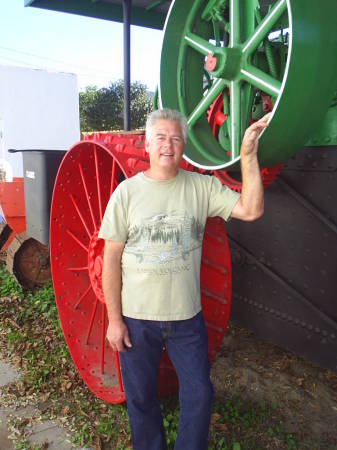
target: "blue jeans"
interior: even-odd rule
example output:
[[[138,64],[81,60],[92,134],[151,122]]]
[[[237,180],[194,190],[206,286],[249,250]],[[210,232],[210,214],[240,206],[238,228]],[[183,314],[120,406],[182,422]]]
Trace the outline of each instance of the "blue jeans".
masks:
[[[133,447],[134,450],[167,450],[165,435],[157,390],[158,372],[162,350],[164,345],[178,375],[179,388],[180,412],[175,450],[206,450],[207,446],[213,390],[210,380],[210,369],[208,357],[207,331],[201,311],[191,319],[174,321],[162,321],[142,320],[123,317],[128,328],[132,344],[131,348],[120,354],[122,374],[127,403]]]

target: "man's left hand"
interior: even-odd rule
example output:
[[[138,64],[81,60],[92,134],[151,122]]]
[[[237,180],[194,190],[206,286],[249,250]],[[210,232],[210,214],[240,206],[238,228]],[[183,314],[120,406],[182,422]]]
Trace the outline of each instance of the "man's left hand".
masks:
[[[271,112],[264,116],[259,120],[248,127],[245,132],[242,142],[241,149],[240,153],[241,157],[252,156],[256,156],[258,148],[258,140],[261,133],[268,125],[268,121],[270,118]]]

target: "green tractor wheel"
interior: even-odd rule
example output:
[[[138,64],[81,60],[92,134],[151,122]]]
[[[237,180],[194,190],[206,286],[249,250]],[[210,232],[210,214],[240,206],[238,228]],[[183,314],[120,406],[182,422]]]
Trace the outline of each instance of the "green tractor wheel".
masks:
[[[335,20],[337,16],[337,2],[333,0],[321,2],[301,0],[173,0],[164,28],[159,93],[160,106],[180,110],[188,119],[189,135],[185,153],[186,160],[198,167],[211,170],[225,168],[235,169],[239,166],[241,140],[249,123],[263,115],[262,98],[269,96],[274,107],[269,125],[260,138],[259,155],[260,163],[264,168],[286,161],[308,140],[327,110],[335,89],[337,34],[335,30]],[[226,118],[215,137],[207,119],[207,112],[214,101],[222,92],[224,100],[223,113]]]

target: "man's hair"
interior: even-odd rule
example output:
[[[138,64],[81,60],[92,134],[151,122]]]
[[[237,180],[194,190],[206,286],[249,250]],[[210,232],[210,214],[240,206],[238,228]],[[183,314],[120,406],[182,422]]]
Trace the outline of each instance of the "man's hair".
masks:
[[[165,108],[159,109],[152,112],[148,117],[146,123],[146,140],[150,140],[151,130],[155,123],[159,120],[167,120],[176,122],[180,126],[183,137],[184,143],[187,141],[188,127],[187,121],[184,115],[178,111],[172,109]]]

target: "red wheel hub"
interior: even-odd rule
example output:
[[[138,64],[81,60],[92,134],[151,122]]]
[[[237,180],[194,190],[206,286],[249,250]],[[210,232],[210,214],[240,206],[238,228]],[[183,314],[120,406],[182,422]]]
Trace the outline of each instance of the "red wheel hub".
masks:
[[[215,70],[217,63],[217,58],[211,54],[208,54],[206,59],[205,66],[206,70],[209,72],[211,72]]]
[[[96,230],[93,234],[90,241],[88,253],[88,270],[89,276],[91,283],[92,288],[97,298],[103,303],[105,303],[104,295],[102,288],[102,279],[103,259],[104,245],[104,241],[98,238],[98,231]]]

